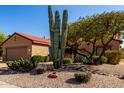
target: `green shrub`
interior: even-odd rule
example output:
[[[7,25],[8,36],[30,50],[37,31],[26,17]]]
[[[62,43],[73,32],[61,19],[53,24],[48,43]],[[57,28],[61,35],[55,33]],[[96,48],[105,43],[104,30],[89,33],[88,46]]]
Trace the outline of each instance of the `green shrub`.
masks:
[[[124,49],[120,50],[121,54],[121,58],[124,59],[124,50],[122,50]]]
[[[71,64],[72,63],[72,59],[70,58],[64,58],[63,60],[63,64]]]
[[[31,62],[34,63],[45,62],[45,56],[36,55],[31,58]]]
[[[19,68],[20,71],[25,72],[29,71],[34,68],[33,64],[28,60],[20,59],[22,60],[18,60]]]
[[[15,70],[19,69],[19,64],[15,61],[9,61],[7,64],[7,65],[10,69]]]
[[[34,66],[29,60],[25,60],[21,58],[20,60],[16,61],[11,61],[7,63],[8,67],[13,70],[24,72],[27,72],[33,69],[34,67]]]
[[[45,57],[45,62],[49,62],[50,60],[50,56],[49,55]]]
[[[89,72],[79,72],[81,73],[76,73],[74,74],[76,81],[80,82],[81,83],[86,83],[90,80],[91,76],[91,73]]]
[[[92,58],[93,62],[93,63],[90,61],[85,57],[80,55],[76,55],[75,61],[78,62],[80,62],[84,64],[102,64],[107,62],[107,58],[104,56],[103,55],[100,60],[99,58],[98,60],[99,56],[93,56],[93,60]],[[89,56],[88,57],[90,60]]]
[[[105,57],[107,57],[108,61],[107,59],[107,63],[112,64],[114,65],[119,64],[119,63],[121,59],[121,52],[119,51],[106,51],[105,53]]]
[[[89,60],[85,57],[80,55],[76,55],[75,59],[75,63],[76,62],[87,64],[89,63]]]
[[[103,64],[107,62],[107,58],[104,56],[102,56],[99,60],[99,56],[93,56],[93,62],[96,63],[97,61],[97,64]]]

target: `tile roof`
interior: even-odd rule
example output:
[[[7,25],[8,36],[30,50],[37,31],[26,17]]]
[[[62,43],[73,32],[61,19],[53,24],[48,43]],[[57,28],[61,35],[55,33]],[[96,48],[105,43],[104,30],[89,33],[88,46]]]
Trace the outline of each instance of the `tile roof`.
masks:
[[[50,39],[46,39],[39,37],[26,34],[18,32],[16,32],[14,33],[24,37],[33,41],[33,43],[41,44],[50,45]]]

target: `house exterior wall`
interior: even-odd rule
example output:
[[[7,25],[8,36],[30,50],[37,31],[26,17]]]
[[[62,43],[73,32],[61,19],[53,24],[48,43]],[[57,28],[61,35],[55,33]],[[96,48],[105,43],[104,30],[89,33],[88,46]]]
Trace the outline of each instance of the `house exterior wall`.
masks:
[[[120,42],[118,40],[114,40],[110,42],[106,50],[119,50],[120,48]],[[83,42],[82,43],[79,47],[79,49],[84,49],[87,51],[92,52],[93,46],[91,43]],[[102,48],[101,47],[97,47],[95,53],[97,55],[101,54],[102,50]],[[81,52],[81,53],[87,55],[89,55],[89,53],[88,53],[83,50]],[[98,43],[98,46],[102,46],[102,43]]]
[[[109,45],[106,50],[120,50],[120,45],[119,41],[116,41],[114,40],[110,42]],[[97,48],[96,54],[98,55],[102,52],[102,48]]]
[[[120,50],[120,43],[117,41],[113,41],[111,42],[110,43],[111,47],[112,45],[111,50]]]
[[[91,47],[93,47],[91,43],[83,42],[82,43],[80,47],[79,45],[79,49],[86,49],[84,50],[81,50],[82,55],[83,54],[88,55],[90,54],[84,51],[86,50],[87,51],[91,52],[93,48]]]
[[[32,56],[36,55],[47,56],[49,53],[49,47],[44,45],[37,45],[33,44],[32,47]]]
[[[120,50],[120,40],[119,42],[120,38],[120,34],[116,34],[114,37],[115,40],[112,40],[109,44],[106,50]],[[84,49],[83,48],[88,51],[91,52],[92,52],[93,46],[91,43],[83,42],[82,41],[82,39],[81,37],[78,41],[80,42],[81,40],[82,43],[81,44],[79,47],[80,49]],[[98,46],[103,46],[102,45],[101,41],[98,41],[97,44],[98,48],[97,46],[96,52],[95,50],[96,53],[95,54],[99,55],[101,52],[102,50],[103,49]],[[88,53],[82,50],[82,53],[86,55],[90,55]]]
[[[30,59],[32,48],[31,50],[32,44],[31,40],[29,40],[23,37],[16,34],[14,35],[9,39],[2,45],[3,55],[2,53],[3,59],[3,61],[6,61],[7,49],[8,48],[12,48],[17,47],[15,48],[19,47],[27,47],[27,55]],[[20,48],[18,48],[18,49],[19,49]],[[12,54],[13,56],[13,53]]]

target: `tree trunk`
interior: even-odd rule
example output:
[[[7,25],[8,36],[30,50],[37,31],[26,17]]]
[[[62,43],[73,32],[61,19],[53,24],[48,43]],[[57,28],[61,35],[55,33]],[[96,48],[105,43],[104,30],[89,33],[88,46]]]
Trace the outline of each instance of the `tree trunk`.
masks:
[[[104,55],[106,48],[111,41],[113,40],[114,36],[114,34],[111,39],[105,44],[103,43],[105,42],[102,42],[103,46],[102,52],[101,53],[98,59],[99,59]]]
[[[95,52],[96,48],[96,46],[95,45],[97,40],[95,39],[97,38],[95,38],[92,44],[93,44],[93,49],[91,55],[90,53],[90,58],[93,62],[93,56]]]
[[[58,61],[57,61],[53,63],[54,68],[56,69],[61,68],[60,62]]]
[[[77,52],[77,54],[81,55],[87,58],[87,59],[90,63],[92,61],[89,59],[90,58],[85,55],[81,53]]]

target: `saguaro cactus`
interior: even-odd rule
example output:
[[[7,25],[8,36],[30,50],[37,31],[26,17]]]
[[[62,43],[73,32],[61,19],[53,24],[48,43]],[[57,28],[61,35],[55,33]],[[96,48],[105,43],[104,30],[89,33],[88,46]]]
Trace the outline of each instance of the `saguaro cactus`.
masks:
[[[49,27],[50,33],[51,45],[49,48],[50,52],[50,57],[51,55],[52,60],[54,60],[53,57],[53,36],[54,38],[53,33],[54,20],[52,10],[50,5],[48,8],[49,20]]]
[[[54,20],[52,11],[51,6],[48,6],[49,21],[50,35],[51,43],[50,50],[50,54],[54,63],[54,66],[56,69],[61,67],[62,66],[62,62],[64,57],[65,48],[66,44],[67,33],[68,29],[68,23],[67,25],[68,17],[68,11],[66,10],[63,11],[63,17],[62,24],[61,26],[60,14],[59,16],[59,11],[56,11],[55,14],[55,22]]]
[[[61,60],[63,60],[65,51],[66,41],[67,37],[68,25],[67,20],[68,22],[68,14],[67,10],[64,10],[63,15],[62,25],[62,29],[61,42]],[[62,63],[62,62],[61,61],[61,63]]]

